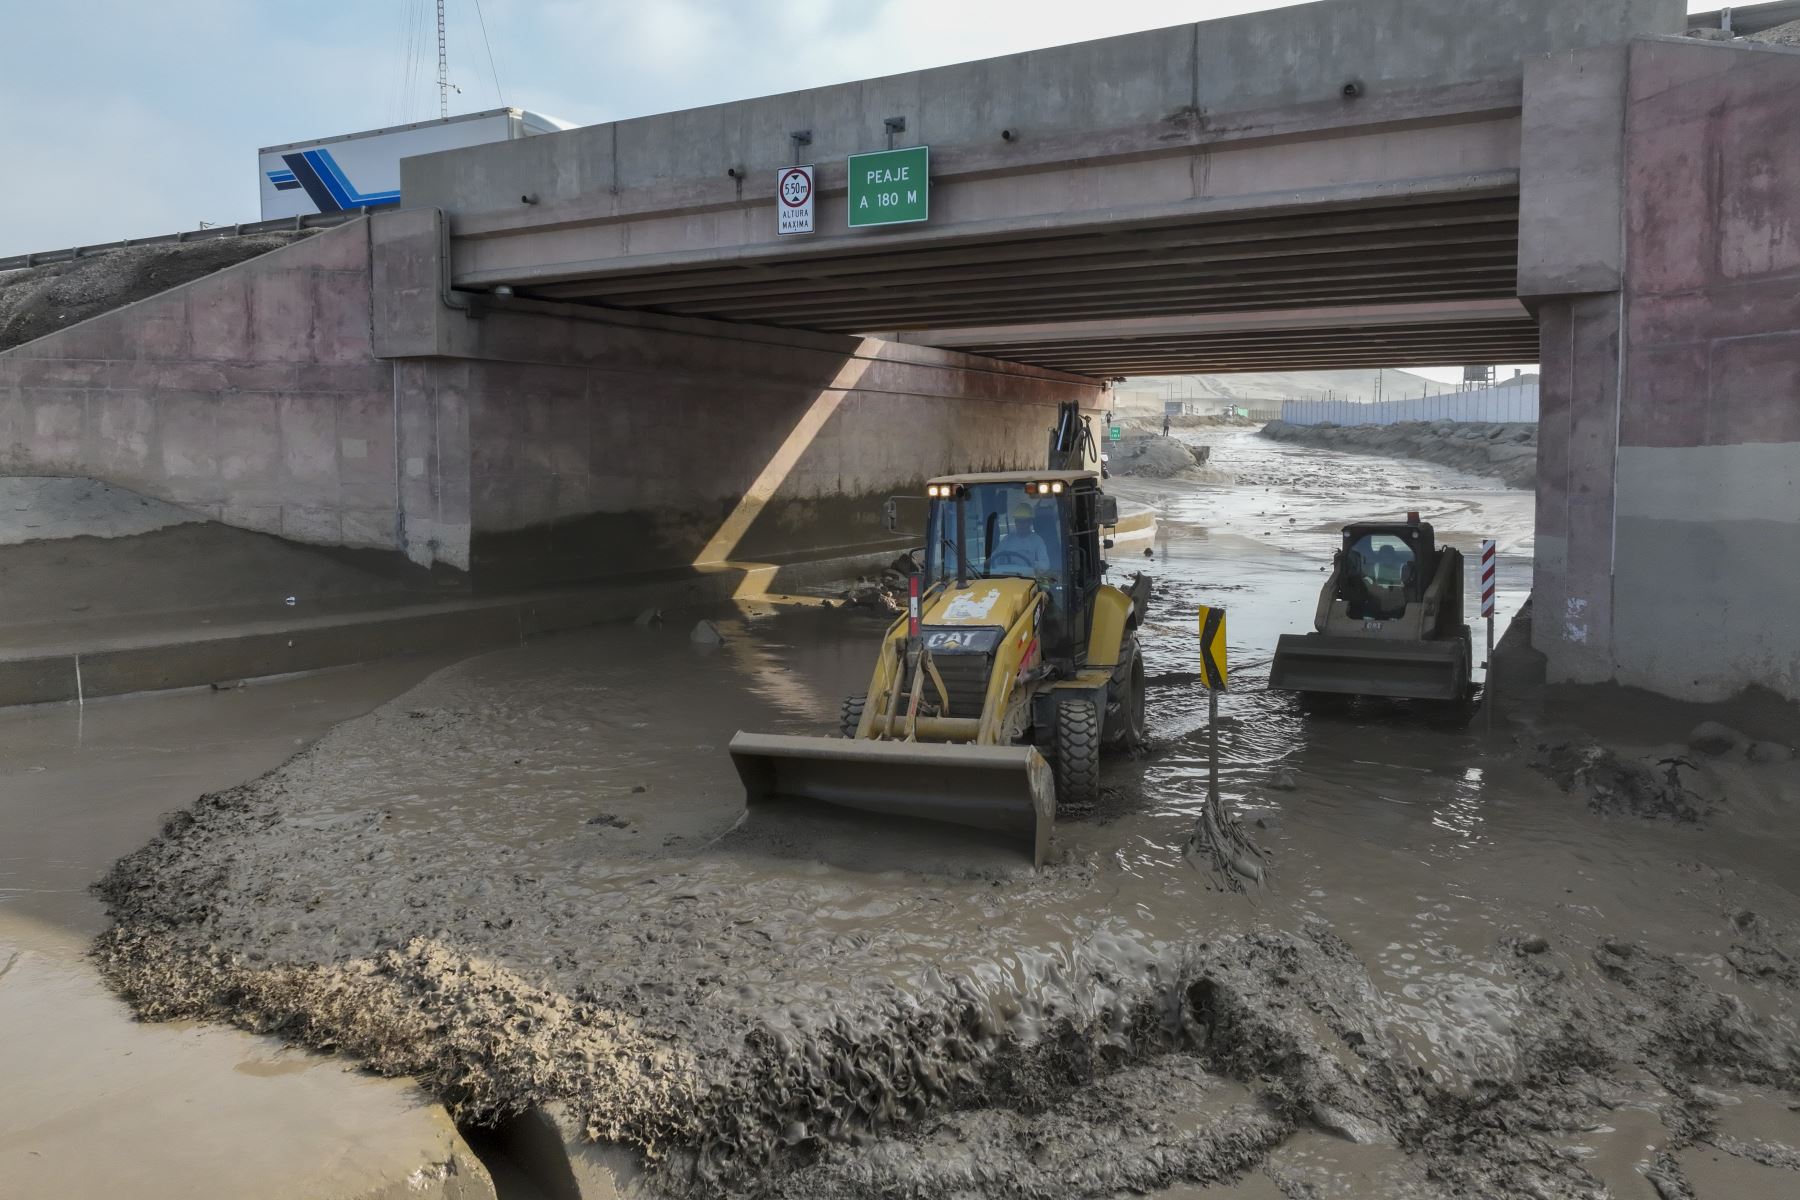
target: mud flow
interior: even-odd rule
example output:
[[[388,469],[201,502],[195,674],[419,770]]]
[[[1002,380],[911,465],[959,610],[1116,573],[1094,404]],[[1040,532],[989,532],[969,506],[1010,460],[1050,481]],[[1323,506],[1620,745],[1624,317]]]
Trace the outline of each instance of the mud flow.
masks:
[[[449,667],[258,780],[204,798],[102,884],[116,923],[96,950],[106,975],[145,1016],[226,1019],[425,1080],[465,1122],[501,1125],[552,1112],[564,1131],[609,1145],[643,1194],[815,1197],[1336,1196],[1715,1197],[1800,1195],[1796,774],[1792,764],[1660,745],[1654,713],[1623,715],[1642,740],[1609,745],[1633,761],[1680,753],[1705,815],[1688,822],[1600,806],[1532,762],[1571,731],[1521,703],[1494,737],[1393,704],[1310,716],[1262,686],[1276,636],[1307,627],[1339,524],[1420,509],[1454,545],[1499,536],[1505,616],[1527,593],[1531,496],[1439,467],[1333,454],[1218,432],[1208,480],[1121,480],[1116,491],[1159,508],[1155,544],[1115,547],[1116,574],[1142,568],[1158,579],[1145,635],[1153,746],[1109,765],[1096,811],[1061,813],[1052,861],[1043,871],[968,832],[795,808],[746,814],[725,746],[733,731],[828,732],[841,697],[864,686],[883,620],[860,611],[761,605],[712,614],[723,644],[695,646],[685,624],[561,636]],[[1234,687],[1221,704],[1221,801],[1207,801],[1206,698],[1195,682],[1195,603],[1227,604]]]

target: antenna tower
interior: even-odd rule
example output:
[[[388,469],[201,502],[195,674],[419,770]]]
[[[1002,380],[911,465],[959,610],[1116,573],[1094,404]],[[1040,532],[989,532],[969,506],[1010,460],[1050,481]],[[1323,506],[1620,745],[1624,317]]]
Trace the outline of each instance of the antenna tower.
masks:
[[[440,118],[448,118],[448,103],[447,99],[449,87],[447,74],[446,29],[445,14],[446,0],[436,0],[436,23],[438,62],[438,87],[440,103]]]

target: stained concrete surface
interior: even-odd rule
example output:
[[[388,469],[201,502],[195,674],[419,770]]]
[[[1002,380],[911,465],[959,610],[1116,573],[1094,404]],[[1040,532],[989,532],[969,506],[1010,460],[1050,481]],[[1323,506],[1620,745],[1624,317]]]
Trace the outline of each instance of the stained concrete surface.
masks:
[[[1796,510],[1785,487],[1800,440],[1800,409],[1793,404],[1800,326],[1793,301],[1800,189],[1795,157],[1772,152],[1799,120],[1800,60],[1789,48],[1659,37],[1601,53],[1547,56],[1527,73],[1525,154],[1521,169],[1523,227],[1554,229],[1548,244],[1522,247],[1520,293],[1531,296],[1542,336],[1536,641],[1554,681],[1631,683],[1672,697],[1718,700],[1751,683],[1800,700],[1793,622],[1765,607],[1759,597],[1792,592],[1783,548],[1793,544]],[[1689,524],[1669,501],[1690,501],[1708,515]]]
[[[493,1185],[439,1103],[406,1081],[366,1077],[352,1063],[218,1026],[140,1023],[98,979],[85,951],[106,920],[88,886],[115,856],[155,832],[166,814],[202,792],[261,774],[331,727],[406,689],[444,659],[337,672],[223,693],[195,692],[0,711],[0,1030],[0,1196],[26,1198],[171,1197],[441,1197],[462,1200],[493,1196]]]
[[[1529,526],[1529,497],[1435,467],[1299,450],[1227,433],[1213,455],[1240,468],[1232,485],[1146,484],[1162,520],[1152,568],[1162,579],[1147,633],[1153,752],[1109,767],[1099,808],[1062,814],[1054,863],[1037,876],[1010,850],[897,823],[876,828],[829,812],[760,811],[747,821],[722,745],[736,727],[820,731],[864,674],[880,622],[854,613],[758,604],[718,618],[724,644],[697,650],[682,627],[611,629],[553,639],[462,663],[333,733],[268,777],[213,794],[106,882],[117,924],[100,951],[109,978],[151,1017],[209,1016],[356,1053],[384,1073],[420,1073],[469,1119],[506,1119],[526,1105],[561,1105],[571,1127],[647,1156],[642,1188],[696,1195],[1102,1196],[1210,1183],[1216,1196],[1776,1196],[1796,1181],[1779,1115],[1800,1100],[1790,859],[1799,846],[1792,772],[1734,757],[1701,762],[1727,802],[1699,829],[1596,815],[1528,764],[1543,730],[1518,706],[1494,742],[1389,705],[1316,719],[1256,685],[1276,634],[1304,625],[1337,522],[1418,505],[1457,539]],[[1193,688],[1192,604],[1226,601],[1238,688],[1222,704],[1222,788],[1267,882],[1242,892],[1195,851],[1205,801],[1204,696]],[[1627,753],[1667,753],[1640,710]]]

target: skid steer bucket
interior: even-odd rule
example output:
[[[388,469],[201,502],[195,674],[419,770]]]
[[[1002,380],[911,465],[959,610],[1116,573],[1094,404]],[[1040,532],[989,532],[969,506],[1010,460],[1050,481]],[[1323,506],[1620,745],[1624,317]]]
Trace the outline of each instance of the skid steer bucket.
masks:
[[[945,822],[993,831],[1017,838],[1028,850],[1035,866],[1042,866],[1054,822],[1055,790],[1051,769],[1034,747],[902,742],[738,732],[728,747],[746,790],[747,806],[775,798],[799,799],[869,812]]]
[[[1283,690],[1452,701],[1463,696],[1468,683],[1463,644],[1458,640],[1390,640],[1308,634],[1280,636],[1270,675],[1268,687]]]

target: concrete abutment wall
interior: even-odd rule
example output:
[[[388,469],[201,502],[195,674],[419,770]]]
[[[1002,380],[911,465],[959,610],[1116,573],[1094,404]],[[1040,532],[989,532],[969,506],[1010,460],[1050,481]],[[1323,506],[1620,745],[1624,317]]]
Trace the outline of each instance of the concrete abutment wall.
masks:
[[[418,209],[351,224],[0,354],[0,417],[6,473],[90,476],[185,506],[222,522],[318,545],[374,549],[467,572],[477,587],[509,587],[740,560],[788,561],[853,553],[885,545],[880,501],[944,470],[1039,466],[1057,402],[1100,403],[1101,384],[932,348],[519,301],[445,299],[441,214]]]
[[[1800,624],[1792,619],[1791,598],[1800,587],[1800,160],[1790,150],[1800,122],[1800,51],[1673,39],[1642,39],[1622,47],[1557,56],[1533,64],[1527,75],[1520,293],[1536,306],[1542,335],[1536,645],[1547,654],[1553,679],[1614,680],[1691,700],[1720,700],[1751,684],[1800,698]]]
[[[510,583],[736,560],[762,561],[849,554],[886,544],[881,502],[942,471],[1039,467],[1058,402],[1100,405],[1102,384],[966,354],[875,340],[484,296],[441,300],[447,271],[441,213],[420,209],[375,217],[375,351],[399,363],[396,392],[401,429],[401,541],[415,561],[466,553],[457,564]]]
[[[368,227],[360,222],[338,228],[0,353],[0,470],[8,474],[90,476],[177,504],[228,524],[322,545],[393,548],[395,534],[392,369],[371,353]]]

